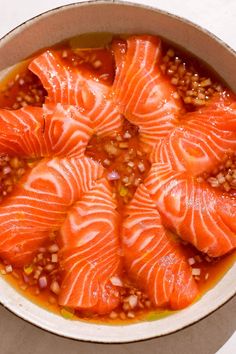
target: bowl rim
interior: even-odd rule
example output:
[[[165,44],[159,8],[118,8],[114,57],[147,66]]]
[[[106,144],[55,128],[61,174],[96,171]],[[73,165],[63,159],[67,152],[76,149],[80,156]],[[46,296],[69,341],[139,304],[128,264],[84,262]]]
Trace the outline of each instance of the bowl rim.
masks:
[[[41,330],[54,335],[58,337],[67,339],[72,340],[77,342],[79,341],[83,342],[107,345],[113,344],[117,345],[128,344],[143,342],[158,338],[165,337],[175,334],[181,331],[181,330],[191,328],[191,327],[212,315],[222,308],[233,299],[236,295],[236,290],[235,293],[222,303],[216,308],[210,311],[210,312],[196,320],[190,323],[168,333],[158,335],[146,336],[146,334],[144,338],[128,340],[112,341],[104,340],[98,340],[78,338],[54,331],[48,328],[42,326],[27,318],[25,318],[18,314],[12,309],[1,303],[0,304],[5,309],[10,313],[19,319],[26,322],[31,325]],[[111,326],[109,327],[114,328],[119,325]],[[126,325],[126,327],[128,326],[130,325]]]
[[[143,9],[148,9],[154,12],[158,12],[159,13],[178,20],[183,22],[197,29],[213,39],[217,42],[233,55],[236,59],[236,48],[235,51],[232,47],[219,37],[204,27],[184,17],[169,12],[150,5],[149,4],[132,2],[127,0],[81,0],[83,1],[76,2],[76,1],[47,10],[24,21],[9,31],[0,38],[0,49],[2,44],[3,43],[11,38],[11,36],[15,34],[19,31],[26,25],[30,25],[34,21],[43,17],[46,17],[54,12],[67,8],[79,7],[86,6],[92,6],[96,4],[101,4],[111,6],[114,4],[117,5],[132,6]]]
[[[13,36],[32,23],[45,17],[50,16],[57,12],[68,8],[98,5],[106,5],[108,6],[117,5],[140,8],[144,10],[149,10],[171,18],[176,19],[196,29],[220,44],[227,51],[231,53],[236,60],[236,50],[235,50],[221,39],[210,31],[199,25],[183,17],[144,3],[143,4],[124,0],[84,0],[79,2],[74,2],[56,7],[43,12],[21,23],[5,34],[0,39],[0,50],[5,41],[10,41],[12,36]],[[195,324],[206,318],[221,308],[227,303],[235,297],[236,293],[236,286],[234,291],[223,299],[219,305],[215,305],[210,311],[205,314],[199,315],[196,319],[190,320],[189,324],[184,324],[177,329],[171,330],[167,333],[150,335],[146,334],[141,338],[128,340],[122,338],[118,341],[100,340],[79,337],[81,336],[78,332],[78,337],[71,336],[68,334],[64,334],[60,331],[53,330],[44,325],[36,323],[32,318],[27,317],[19,310],[13,308],[9,302],[9,304],[1,299],[1,293],[0,296],[0,305],[1,305],[14,315],[36,327],[58,336],[78,341],[108,344],[119,344],[139,342],[146,341],[154,338],[167,336],[176,333],[185,328],[191,327]],[[7,282],[7,286],[11,287],[13,291],[18,293],[20,297],[25,297]],[[112,326],[111,324],[110,328],[123,327],[119,325]],[[41,306],[33,304],[42,309]],[[147,322],[138,322],[144,324]],[[130,327],[126,325],[125,328]],[[28,298],[27,301],[31,302]]]

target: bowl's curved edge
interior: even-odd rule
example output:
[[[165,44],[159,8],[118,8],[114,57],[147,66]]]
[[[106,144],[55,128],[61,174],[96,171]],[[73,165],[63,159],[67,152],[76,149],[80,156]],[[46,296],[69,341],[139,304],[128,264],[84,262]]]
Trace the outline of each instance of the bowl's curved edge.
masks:
[[[118,339],[120,341],[98,340],[94,340],[90,338],[78,337],[76,338],[73,336],[68,335],[51,330],[32,321],[28,318],[25,318],[15,312],[9,306],[1,304],[6,310],[16,317],[30,324],[39,329],[47,332],[54,335],[75,341],[87,342],[99,344],[104,344],[108,345],[113,344],[127,344],[143,342],[153,339],[161,337],[165,337],[179,332],[184,329],[190,328],[196,324],[207,318],[213,314],[224,306],[233,299],[236,295],[236,289],[235,293],[222,303],[216,308],[212,310],[212,311],[188,324],[170,332],[157,335],[150,336],[146,336],[142,338],[127,340]],[[115,326],[111,326],[111,328],[115,329]]]
[[[186,18],[176,15],[164,10],[159,9],[159,8],[148,5],[132,2],[120,0],[87,0],[89,1],[74,2],[64,5],[53,8],[37,15],[25,21],[14,28],[8,32],[0,38],[0,46],[4,41],[8,39],[19,31],[25,26],[29,26],[33,21],[39,20],[43,17],[46,17],[60,10],[65,10],[69,8],[84,6],[92,6],[96,4],[112,5],[115,4],[119,5],[124,6],[136,7],[150,10],[165,15],[183,22],[193,27],[199,31],[202,32],[216,41],[228,51],[236,57],[236,50],[235,50],[221,39],[210,31],[203,27]]]

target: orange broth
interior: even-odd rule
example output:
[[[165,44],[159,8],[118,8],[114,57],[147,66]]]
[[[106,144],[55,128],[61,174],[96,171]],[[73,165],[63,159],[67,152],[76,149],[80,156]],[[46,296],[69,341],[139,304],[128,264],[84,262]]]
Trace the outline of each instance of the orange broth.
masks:
[[[147,157],[140,148],[139,141],[138,129],[127,121],[125,121],[123,131],[115,137],[109,138],[99,138],[95,136],[89,141],[86,154],[102,163],[108,174],[114,170],[119,173],[121,179],[112,182],[119,204],[119,210],[121,214],[124,207],[132,197],[138,185],[145,177],[150,167]],[[68,309],[61,309],[57,303],[57,298],[48,287],[40,291],[37,282],[29,274],[26,284],[24,269],[14,269],[9,274],[5,274],[4,278],[23,295],[39,305],[55,313],[61,313],[65,318],[116,324],[135,322],[145,320],[155,320],[174,313],[174,311],[153,309],[150,305],[146,308],[139,307],[135,312],[135,318],[122,318],[111,319],[109,315],[103,316],[92,315],[88,313],[72,312]],[[29,59],[20,65],[2,81],[0,88],[0,108],[17,109],[28,104],[39,106],[43,104],[46,93],[37,77],[27,69]],[[55,47],[64,65],[81,68],[97,80],[110,85],[114,78],[114,59],[107,47],[103,49],[82,49],[74,48],[76,44],[81,43],[73,39]],[[195,278],[198,283],[201,295],[215,285],[233,264],[236,259],[236,252],[217,259],[210,258],[202,254],[193,247],[176,239],[182,243],[188,259],[194,260],[193,266],[201,270],[201,276]],[[178,58],[184,58],[185,66],[194,67],[195,72],[207,74],[214,82],[218,82],[216,77],[202,62],[177,48]],[[60,276],[57,265],[52,277],[60,283]],[[51,255],[46,251],[38,264],[43,264],[44,258],[50,260]],[[163,51],[169,51],[169,44],[164,42]],[[133,165],[126,164],[132,154]],[[4,271],[6,265],[2,262],[0,266],[0,270]],[[129,139],[124,139],[124,134],[128,132]],[[187,110],[195,108],[190,105],[186,105]],[[56,241],[50,239],[48,246]],[[124,280],[130,285],[124,273]],[[130,176],[130,180],[128,182],[126,176]],[[118,312],[123,310],[119,308]]]

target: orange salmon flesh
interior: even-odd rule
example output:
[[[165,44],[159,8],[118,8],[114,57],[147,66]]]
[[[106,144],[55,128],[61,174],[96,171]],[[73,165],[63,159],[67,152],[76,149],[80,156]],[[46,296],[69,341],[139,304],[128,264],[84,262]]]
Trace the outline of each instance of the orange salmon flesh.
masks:
[[[100,46],[102,35],[90,35],[98,39],[98,47],[80,48],[78,37],[42,51],[18,66],[0,85],[0,272],[16,289],[36,303],[67,318],[115,324],[128,323],[159,318],[191,305],[219,280],[236,259],[236,97],[211,70],[194,57],[156,36],[147,35],[113,36],[104,46]]]

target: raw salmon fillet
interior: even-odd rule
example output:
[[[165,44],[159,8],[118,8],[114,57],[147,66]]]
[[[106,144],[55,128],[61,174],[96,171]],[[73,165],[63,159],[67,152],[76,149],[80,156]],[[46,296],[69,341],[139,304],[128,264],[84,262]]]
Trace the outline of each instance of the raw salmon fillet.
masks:
[[[19,182],[10,196],[0,204],[0,257],[12,264],[17,265],[24,265],[30,262],[40,246],[48,239],[50,233],[60,228],[61,225],[65,219],[66,213],[73,203],[77,201],[85,193],[91,188],[97,179],[101,177],[103,169],[99,164],[88,158],[78,159],[73,158],[67,159],[52,158],[43,160],[27,174]]]
[[[192,244],[199,250],[213,257],[222,256],[232,250],[236,247],[236,201],[232,198],[215,190],[205,182],[198,182],[198,180],[184,172],[179,172],[173,171],[169,165],[164,163],[154,163],[145,182],[145,184],[156,206],[162,217],[163,222],[165,226],[171,229],[176,233],[184,240]]]
[[[110,87],[100,82],[92,77],[85,77],[82,72],[75,68],[68,67],[64,65],[57,52],[52,50],[48,50],[36,58],[30,63],[29,68],[32,72],[38,76],[47,92],[48,93],[47,102],[60,103],[67,105],[77,105],[83,114],[91,119],[93,129],[95,130],[96,134],[102,136],[111,135],[122,128],[123,119],[121,115],[118,111],[112,99]]]
[[[207,106],[196,111],[188,113],[182,117],[181,123],[172,130],[169,135],[160,142],[153,150],[150,156],[151,162],[164,162],[169,163],[174,170],[179,171],[187,171],[193,175],[199,175],[205,172],[210,172],[216,166],[223,161],[226,155],[232,155],[236,150],[236,101],[232,98],[228,97],[224,95],[218,95],[207,104]]]
[[[114,99],[121,113],[131,122],[139,127],[140,139],[146,149],[151,149],[159,140],[167,135],[174,128],[183,109],[181,101],[177,98],[175,89],[170,83],[162,74],[158,63],[161,53],[161,42],[159,38],[154,36],[142,35],[144,36],[133,36],[128,38],[127,41],[114,40],[112,46],[116,62],[116,73],[113,87]]]
[[[11,156],[18,156],[28,158],[37,158],[53,156],[83,157],[87,144],[93,133],[90,119],[81,113],[79,109],[74,106],[64,106],[60,104],[51,104],[41,107],[33,107],[29,106],[16,110],[8,110],[0,109],[0,152],[9,154]]]
[[[0,258],[4,263],[19,267],[30,265],[41,247],[46,247],[48,240],[57,235],[56,241],[59,246],[58,259],[58,305],[79,311],[87,316],[108,314],[116,308],[120,312],[126,294],[132,293],[123,282],[123,277],[129,276],[133,286],[143,291],[154,307],[178,310],[187,307],[197,299],[200,293],[181,240],[186,241],[211,257],[221,257],[236,248],[236,200],[232,194],[222,193],[209,186],[200,176],[204,172],[208,173],[236,151],[236,97],[226,92],[215,94],[204,107],[187,113],[175,87],[161,71],[161,41],[158,37],[149,35],[134,35],[125,40],[115,39],[112,43],[108,70],[104,58],[103,75],[82,66],[67,65],[58,50],[47,50],[32,60],[28,68],[40,79],[47,93],[46,103],[39,107],[28,106],[17,110],[0,110],[0,155],[41,160],[23,176],[10,194],[0,204]],[[117,210],[120,198],[114,192],[126,179],[132,180],[121,174],[120,179],[113,184],[107,181],[102,165],[90,158],[84,157],[88,143],[94,134],[99,137],[91,146],[97,145],[101,161],[107,160],[110,170],[123,159],[127,164],[131,178],[143,174],[144,182],[139,186],[129,204],[119,204],[120,214]],[[106,137],[116,137],[118,149],[117,157],[106,151]],[[125,131],[124,119],[135,125],[134,131],[138,127],[141,150],[134,134],[127,129],[122,138],[116,134]],[[113,84],[106,84],[104,76],[112,78],[113,54],[115,65],[115,75]],[[119,139],[132,139],[131,143],[119,144]],[[148,172],[146,158],[150,160],[152,169]],[[102,155],[110,157],[103,160]]]
[[[179,244],[171,239],[162,225],[161,219],[155,205],[151,199],[149,192],[144,185],[140,185],[137,190],[132,200],[126,209],[125,214],[125,218],[123,223],[122,238],[125,265],[128,273],[138,287],[144,290],[155,307],[169,307],[172,309],[180,309],[185,307],[192,303],[199,293],[196,283],[192,275],[192,271]]]
[[[89,310],[93,312],[101,314],[108,313],[118,305],[120,301],[119,287],[113,285],[111,281],[112,277],[120,277],[121,269],[121,262],[118,227],[119,221],[119,216],[116,210],[117,206],[117,202],[112,195],[112,189],[109,183],[106,179],[100,179],[90,191],[85,194],[83,198],[74,205],[70,211],[61,229],[60,243],[62,247],[60,254],[61,261],[60,265],[63,271],[63,276],[61,290],[59,298],[59,304],[83,310]]]

